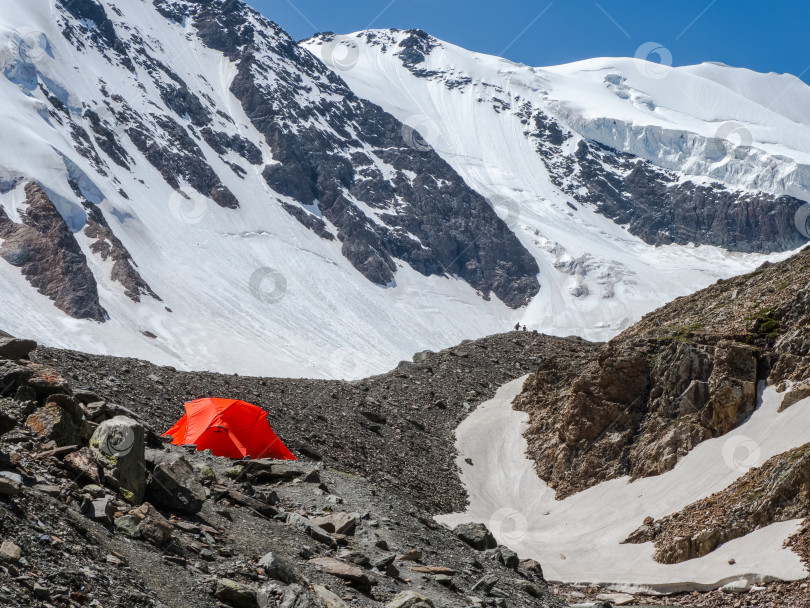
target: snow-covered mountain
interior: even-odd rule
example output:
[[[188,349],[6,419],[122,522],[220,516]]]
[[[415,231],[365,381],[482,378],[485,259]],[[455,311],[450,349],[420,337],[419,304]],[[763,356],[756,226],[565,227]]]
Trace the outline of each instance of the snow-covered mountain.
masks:
[[[807,144],[806,87],[785,77],[754,75],[712,65],[679,69],[676,83],[635,74],[632,59],[537,70],[464,51],[418,32],[369,32],[349,37],[319,37],[299,46],[283,30],[239,2],[168,0],[120,3],[103,0],[8,1],[0,17],[0,113],[0,327],[49,344],[108,354],[131,355],[186,368],[298,376],[356,377],[385,369],[420,350],[433,349],[521,324],[547,332],[605,339],[643,313],[670,299],[760,264],[767,253],[793,249],[808,239],[793,223],[805,193]],[[744,123],[753,145],[738,149],[708,138],[720,120]],[[766,111],[760,80],[783,88],[782,99]]]

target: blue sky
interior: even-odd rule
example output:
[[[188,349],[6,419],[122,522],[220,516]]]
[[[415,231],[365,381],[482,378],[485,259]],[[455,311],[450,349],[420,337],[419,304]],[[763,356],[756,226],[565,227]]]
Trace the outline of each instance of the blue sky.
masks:
[[[671,52],[673,65],[686,65],[711,60],[765,72],[789,72],[810,83],[810,47],[807,43],[807,32],[810,27],[810,4],[804,0],[779,0],[772,2],[741,0],[681,0],[668,2],[556,0],[349,0],[247,0],[249,4],[283,27],[297,40],[319,31],[350,32],[370,27],[407,29],[418,27],[444,40],[476,51],[498,55],[535,66],[551,65],[598,56],[635,56],[638,48],[647,42],[657,42]]]

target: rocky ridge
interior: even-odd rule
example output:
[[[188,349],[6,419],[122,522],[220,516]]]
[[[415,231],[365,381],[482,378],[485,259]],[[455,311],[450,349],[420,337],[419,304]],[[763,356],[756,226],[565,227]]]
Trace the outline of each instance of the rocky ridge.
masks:
[[[602,481],[626,475],[641,477],[667,472],[696,445],[707,438],[721,436],[741,423],[756,407],[757,385],[761,380],[776,385],[792,400],[805,393],[810,371],[810,353],[806,329],[810,321],[810,286],[807,282],[807,270],[810,266],[810,248],[786,260],[717,284],[691,296],[682,297],[652,313],[609,342],[572,357],[565,355],[545,360],[527,382],[515,405],[530,414],[531,422],[527,434],[530,455],[536,459],[538,473],[563,497]]]

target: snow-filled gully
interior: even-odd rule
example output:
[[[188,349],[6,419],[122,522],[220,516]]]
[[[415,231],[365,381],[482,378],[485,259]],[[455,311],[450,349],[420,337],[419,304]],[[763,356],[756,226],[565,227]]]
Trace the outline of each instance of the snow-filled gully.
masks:
[[[722,545],[706,556],[670,566],[653,561],[654,544],[620,544],[648,516],[661,518],[728,486],[751,466],[759,466],[771,457],[810,441],[809,397],[778,414],[781,397],[773,387],[761,388],[759,407],[749,420],[728,435],[701,443],[670,472],[630,483],[628,477],[608,481],[558,502],[554,492],[535,473],[533,462],[526,457],[527,443],[523,435],[528,423],[528,414],[513,410],[511,404],[525,382],[525,376],[501,387],[493,399],[480,405],[457,429],[456,442],[461,478],[471,500],[467,512],[438,516],[436,520],[451,527],[469,521],[485,523],[500,542],[518,552],[521,558],[534,558],[541,563],[547,580],[554,582],[604,584],[622,591],[674,592],[712,589],[734,581],[798,580],[808,575],[799,557],[782,543],[800,527],[801,519],[774,524]]]

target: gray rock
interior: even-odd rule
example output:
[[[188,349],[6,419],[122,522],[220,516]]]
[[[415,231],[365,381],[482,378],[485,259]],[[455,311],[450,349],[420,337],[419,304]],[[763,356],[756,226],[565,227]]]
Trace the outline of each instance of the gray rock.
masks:
[[[287,584],[293,583],[296,579],[295,573],[288,563],[273,552],[269,552],[259,560],[259,566],[263,568],[267,576],[271,578]]]
[[[342,599],[325,587],[321,585],[314,585],[312,589],[314,594],[321,604],[326,608],[348,608],[348,606]]]
[[[88,518],[102,524],[107,525],[112,523],[115,508],[107,497],[93,500],[86,500],[82,505],[82,513]]]
[[[10,541],[4,541],[0,546],[0,561],[7,562],[16,562],[20,559],[22,554],[19,546]]]
[[[499,561],[506,567],[513,570],[517,570],[520,564],[520,561],[517,553],[504,546],[500,546],[497,550],[497,556]]]
[[[432,608],[434,605],[432,600],[428,597],[414,590],[406,590],[393,598],[389,603],[384,606],[387,608],[416,608],[417,606],[424,605]]]
[[[164,517],[149,503],[145,503],[130,513],[141,519],[138,525],[138,530],[143,537],[153,544],[160,547],[166,544],[171,538],[173,530],[172,524]]]
[[[543,591],[540,586],[530,581],[521,579],[521,580],[516,581],[515,586],[522,591],[533,597],[538,598],[542,597]]]
[[[141,537],[141,532],[139,528],[141,521],[139,518],[134,515],[125,515],[115,520],[114,524],[116,529],[130,537],[136,539]]]
[[[149,499],[156,504],[185,513],[192,514],[199,512],[206,498],[205,488],[196,479],[193,469],[183,455],[166,461],[155,467],[147,489]]]
[[[475,592],[481,590],[486,591],[484,592],[489,593],[498,581],[498,577],[494,575],[485,576],[475,583],[475,584],[470,591]]]
[[[259,608],[257,597],[257,591],[254,587],[228,579],[218,579],[216,584],[215,597],[219,600],[236,608]]]
[[[480,523],[466,523],[456,527],[453,531],[456,536],[467,544],[476,549],[483,551],[489,549],[494,549],[497,545],[495,538],[485,525]]]
[[[291,584],[284,592],[281,608],[321,608],[318,604],[305,588],[298,584]]]
[[[90,450],[97,463],[102,467],[106,483],[118,491],[125,500],[132,504],[140,504],[144,498],[146,487],[146,473],[144,453],[144,428],[138,421],[125,416],[117,416],[100,424],[93,434],[90,441]]]

